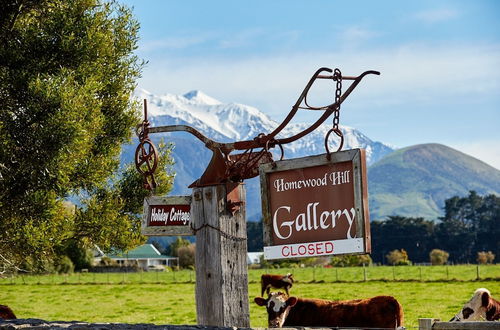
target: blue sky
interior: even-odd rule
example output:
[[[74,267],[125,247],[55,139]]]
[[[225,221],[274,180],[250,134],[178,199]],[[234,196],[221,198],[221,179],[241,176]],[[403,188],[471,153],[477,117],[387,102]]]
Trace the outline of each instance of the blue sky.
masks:
[[[148,62],[138,86],[156,94],[170,93],[181,94],[197,89],[223,102],[236,102],[254,106],[279,122],[285,117],[311,75],[320,67],[339,68],[344,75],[357,75],[367,70],[380,70],[381,76],[367,76],[341,107],[340,124],[357,128],[372,139],[400,147],[432,142],[444,144],[476,157],[500,170],[500,1],[491,0],[463,1],[294,1],[213,1],[121,0],[132,8],[141,25],[138,55]],[[313,95],[319,103],[330,104],[333,97],[333,86],[325,82],[317,87]],[[301,111],[298,121],[311,122],[317,118],[318,113]]]

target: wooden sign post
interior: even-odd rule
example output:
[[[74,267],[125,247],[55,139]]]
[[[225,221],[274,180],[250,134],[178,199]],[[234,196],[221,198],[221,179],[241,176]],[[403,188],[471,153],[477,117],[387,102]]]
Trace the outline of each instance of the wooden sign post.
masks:
[[[248,295],[247,256],[247,242],[245,208],[245,192],[243,184],[237,184],[232,187],[222,184],[218,185],[193,188],[191,211],[193,220],[193,229],[196,235],[196,298],[197,324],[207,326],[234,327],[250,327]],[[239,201],[244,201],[235,212],[230,211],[233,202],[229,200],[228,195],[237,195]]]

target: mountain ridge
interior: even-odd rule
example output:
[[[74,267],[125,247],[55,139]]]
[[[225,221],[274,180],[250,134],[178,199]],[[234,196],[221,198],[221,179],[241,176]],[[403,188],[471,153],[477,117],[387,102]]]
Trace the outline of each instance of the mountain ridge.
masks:
[[[500,194],[500,171],[476,158],[444,145],[436,143],[427,143],[407,147],[397,150],[371,165],[368,169],[370,214],[373,220],[382,218],[390,215],[411,216],[417,216],[432,219],[436,219],[443,215],[444,201],[454,196],[466,196],[472,189],[480,194]]]

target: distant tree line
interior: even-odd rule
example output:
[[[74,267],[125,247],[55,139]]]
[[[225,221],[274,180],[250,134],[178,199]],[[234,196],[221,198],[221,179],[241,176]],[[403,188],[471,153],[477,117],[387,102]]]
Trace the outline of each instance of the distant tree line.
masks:
[[[481,196],[472,190],[467,197],[453,197],[445,201],[445,215],[436,222],[419,218],[395,216],[390,216],[386,221],[375,221],[371,222],[372,246],[372,258],[374,262],[387,263],[386,255],[395,249],[405,249],[411,262],[429,262],[429,254],[434,249],[440,249],[449,252],[449,262],[458,263],[477,263],[478,253],[484,251],[490,251],[495,255],[500,256],[500,197],[493,195]]]
[[[500,256],[500,197],[493,195],[480,196],[475,191],[471,191],[467,197],[456,196],[446,200],[444,209],[445,215],[435,221],[428,220],[418,217],[389,216],[385,221],[371,221],[372,260],[376,263],[387,264],[389,255],[396,250],[403,251],[410,262],[417,263],[430,262],[432,250],[442,250],[450,255],[447,258],[448,262],[457,263],[476,263],[493,255]],[[248,251],[262,251],[262,222],[248,222]]]

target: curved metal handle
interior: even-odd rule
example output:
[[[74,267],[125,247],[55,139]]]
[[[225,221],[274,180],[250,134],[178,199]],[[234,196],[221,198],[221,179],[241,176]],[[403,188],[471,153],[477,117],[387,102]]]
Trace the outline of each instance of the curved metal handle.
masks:
[[[329,105],[325,107],[326,109],[322,116],[313,124],[307,129],[291,137],[277,140],[278,143],[284,144],[293,142],[308,134],[314,130],[318,127],[332,114],[336,107],[344,102],[344,101],[366,75],[371,74],[380,75],[380,72],[371,70],[367,71],[356,77],[348,77],[349,79],[354,78],[353,83],[349,87],[342,95],[340,99],[339,104],[335,103]],[[328,79],[333,79],[333,76],[328,76]],[[342,80],[346,80],[343,76]]]

